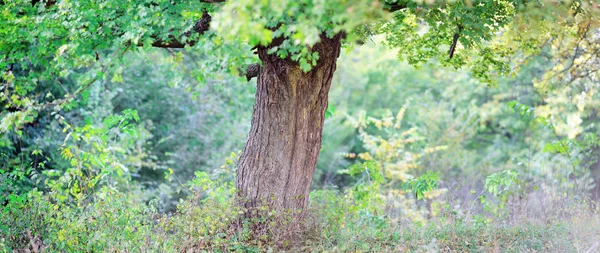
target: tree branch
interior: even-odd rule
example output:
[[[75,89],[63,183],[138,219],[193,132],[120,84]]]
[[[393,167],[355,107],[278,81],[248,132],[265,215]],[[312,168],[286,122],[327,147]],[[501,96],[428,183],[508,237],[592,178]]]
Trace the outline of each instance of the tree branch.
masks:
[[[384,9],[390,11],[388,12],[393,12],[407,8],[407,3],[403,3],[398,2],[394,3],[386,3],[385,2]]]
[[[90,80],[84,85],[71,94],[67,94],[64,98],[50,102],[44,104],[40,106],[40,109],[44,109],[53,106],[57,106],[65,103],[74,98],[78,96],[90,87],[91,87],[92,84],[98,80],[98,76],[96,76]],[[100,62],[101,72],[105,74],[109,67],[104,65]],[[129,47],[128,45],[120,54],[118,58],[122,58],[124,54],[128,51]],[[115,55],[118,51],[113,52],[113,53],[111,57]],[[98,56],[97,57],[97,61],[99,61]]]
[[[202,35],[210,29],[210,23],[212,18],[207,11],[204,11],[202,16],[200,20],[196,21],[191,31],[184,33],[184,36],[188,37],[194,33],[198,33],[198,34]],[[153,42],[152,46],[162,48],[183,48],[187,45],[192,47],[197,41],[188,41],[185,43],[180,42],[179,40],[171,36],[170,36],[168,41],[157,40]],[[206,3],[222,3],[227,1],[225,0],[199,0],[199,2]]]
[[[184,36],[188,37],[194,33],[198,33],[201,35],[208,31],[210,27],[211,16],[205,10],[200,20],[196,21],[191,31],[184,33]],[[188,41],[185,43],[180,42],[178,39],[173,37],[174,36],[169,36],[169,40],[165,41],[155,38],[157,40],[152,43],[152,47],[167,48],[183,48],[187,45],[192,46],[197,42],[195,41]],[[204,3],[222,3],[227,0],[199,0],[199,2]],[[45,7],[48,8],[55,5],[57,1],[55,0],[46,0],[45,3]],[[34,6],[43,1],[39,0],[32,0],[31,4]],[[0,5],[4,5],[4,1],[0,0]]]
[[[458,24],[458,30],[454,35],[453,39],[452,44],[449,51],[449,59],[452,59],[454,55],[456,47],[462,31],[463,30],[463,26],[460,24]]]
[[[195,33],[202,35],[210,29],[210,23],[213,18],[205,10],[200,20],[196,21],[193,27],[190,31],[184,33],[184,36],[188,37]],[[152,47],[167,48],[183,48],[187,45],[192,47],[197,41],[188,41],[185,43],[180,42],[179,40],[171,36],[170,36],[168,41],[157,40],[152,43]],[[210,0],[204,0],[207,1],[212,1]],[[220,1],[222,0],[215,0]]]

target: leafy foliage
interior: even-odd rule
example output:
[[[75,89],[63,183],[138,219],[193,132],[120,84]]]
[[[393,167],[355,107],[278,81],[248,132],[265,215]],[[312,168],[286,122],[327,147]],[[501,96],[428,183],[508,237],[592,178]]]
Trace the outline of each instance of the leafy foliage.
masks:
[[[414,192],[416,200],[421,200],[425,199],[425,194],[434,190],[437,189],[437,181],[439,181],[439,177],[436,173],[428,172],[421,176],[415,179],[412,179],[404,183],[402,187],[404,191],[410,191]]]
[[[261,252],[286,249],[290,251],[481,251],[494,248],[517,251],[592,251],[598,234],[596,203],[586,201],[589,194],[600,182],[598,130],[599,7],[595,1],[512,1],[292,0],[274,1],[15,1],[1,1],[0,42],[0,251],[95,252],[136,251],[177,252],[191,250]],[[252,52],[258,48],[297,64],[306,72],[319,63],[321,55],[311,50],[322,38],[341,35],[347,52],[341,58],[326,117],[324,144],[306,217],[302,222],[263,206],[258,217],[246,218],[234,198],[235,163],[247,132],[255,85],[241,85],[238,76],[244,67],[259,60]],[[151,47],[177,47],[158,52]],[[398,62],[398,58],[417,68]]]

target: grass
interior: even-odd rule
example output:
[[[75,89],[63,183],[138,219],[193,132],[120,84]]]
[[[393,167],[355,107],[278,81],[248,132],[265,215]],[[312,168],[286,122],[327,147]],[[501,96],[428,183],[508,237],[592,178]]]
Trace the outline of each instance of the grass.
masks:
[[[314,238],[300,247],[289,249],[289,252],[305,251],[318,252],[587,252],[595,246],[600,238],[600,223],[597,218],[589,217],[585,219],[578,219],[577,223],[563,222],[551,224],[539,224],[527,223],[512,225],[503,225],[498,223],[484,224],[479,224],[461,221],[455,222],[433,223],[421,226],[409,225],[393,225],[376,232],[370,227],[340,233],[338,238]],[[586,225],[586,229],[581,228]]]
[[[40,252],[591,252],[600,252],[600,217],[597,210],[584,203],[568,205],[571,209],[540,213],[520,211],[517,217],[509,209],[504,215],[496,216],[481,214],[463,215],[447,210],[422,222],[413,222],[405,219],[391,218],[376,208],[372,208],[336,192],[319,192],[313,199],[304,219],[299,222],[291,222],[266,210],[269,215],[249,220],[238,220],[240,212],[233,201],[191,199],[181,203],[177,212],[169,215],[159,214],[146,206],[132,203],[125,194],[112,195],[110,200],[89,203],[85,209],[74,206],[55,207],[51,200],[39,195],[18,204],[5,206],[0,219],[0,252],[37,252],[32,245],[36,244]]]

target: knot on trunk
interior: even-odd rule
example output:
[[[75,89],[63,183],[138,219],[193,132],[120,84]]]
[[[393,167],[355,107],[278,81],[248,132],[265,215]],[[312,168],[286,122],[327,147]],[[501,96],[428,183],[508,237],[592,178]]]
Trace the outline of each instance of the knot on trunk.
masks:
[[[260,65],[259,63],[255,63],[247,66],[247,68],[245,72],[245,75],[247,79],[247,81],[250,81],[252,78],[257,77],[260,72]]]

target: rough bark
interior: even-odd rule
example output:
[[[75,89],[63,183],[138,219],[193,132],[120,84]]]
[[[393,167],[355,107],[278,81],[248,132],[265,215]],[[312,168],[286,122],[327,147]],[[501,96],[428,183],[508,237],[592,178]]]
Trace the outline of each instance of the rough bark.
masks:
[[[340,35],[330,39],[323,36],[320,42],[311,49],[320,53],[320,58],[317,65],[310,72],[303,72],[296,62],[267,53],[268,48],[257,48],[262,65],[257,81],[257,89],[251,128],[246,145],[239,160],[236,184],[241,203],[249,212],[257,207],[267,205],[271,208],[282,211],[293,211],[302,210],[306,205],[321,145],[324,116],[328,101],[328,94],[340,49]]]

